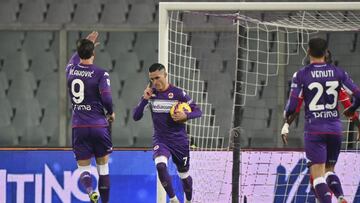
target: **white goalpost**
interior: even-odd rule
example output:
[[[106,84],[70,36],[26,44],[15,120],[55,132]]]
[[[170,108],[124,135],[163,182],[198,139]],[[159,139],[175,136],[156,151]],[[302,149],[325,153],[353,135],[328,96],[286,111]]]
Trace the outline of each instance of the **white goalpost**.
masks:
[[[360,30],[360,2],[211,2],[159,2],[159,62],[165,65],[169,74],[169,82],[185,90],[199,106],[203,113],[202,118],[187,121],[187,129],[191,146],[191,159],[190,172],[194,180],[193,202],[203,203],[244,202],[312,202],[314,198],[309,186],[309,175],[304,154],[301,150],[303,146],[302,137],[304,119],[302,113],[290,130],[291,149],[284,149],[280,137],[280,130],[283,123],[282,116],[289,88],[288,81],[293,73],[307,63],[306,52],[308,39],[314,36],[321,36],[327,40],[335,63],[349,72],[353,79],[360,78],[360,71],[355,69],[356,64],[360,64],[360,40],[357,35]],[[344,132],[343,151],[339,159],[338,175],[344,180],[345,195],[351,199],[360,201],[360,176],[360,166],[354,166],[351,171],[347,168],[360,160],[358,152],[359,146],[354,137],[354,129],[344,117]],[[166,203],[166,194],[158,180],[157,187],[157,203]],[[240,151],[240,146],[246,149]]]

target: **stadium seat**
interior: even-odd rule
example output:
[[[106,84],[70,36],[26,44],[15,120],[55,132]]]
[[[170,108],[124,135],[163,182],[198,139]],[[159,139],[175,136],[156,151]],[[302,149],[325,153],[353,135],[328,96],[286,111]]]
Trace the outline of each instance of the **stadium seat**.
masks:
[[[113,99],[113,107],[116,117],[115,121],[113,124],[113,126],[117,126],[124,127],[126,122],[126,119],[128,119],[128,110],[130,114],[130,112],[125,103],[122,99],[114,98]]]
[[[52,32],[34,31],[28,31],[30,32],[26,32],[24,42],[22,48],[22,50],[26,52],[27,56],[31,59],[36,55],[49,49],[50,47],[50,41],[51,41],[53,37],[53,33]]]
[[[13,4],[12,2],[14,1],[1,1],[0,4],[0,24],[5,24],[12,23],[16,22],[17,18],[16,15],[16,13],[18,9],[17,1],[15,6],[14,2]]]
[[[121,82],[117,74],[115,73],[111,73],[110,76],[111,86],[112,96],[114,99],[118,99],[120,94],[121,88],[122,90],[121,86]]]
[[[29,68],[29,63],[27,55],[23,52],[14,52],[10,54],[5,58],[3,68],[2,66],[2,71],[4,71],[6,75],[9,80],[13,80],[18,77],[18,75],[28,70]]]
[[[155,52],[151,52],[149,51],[147,55],[143,57],[143,58],[140,62],[141,67],[141,71],[147,78],[148,76],[148,68],[154,63],[158,62],[158,54]]]
[[[109,32],[109,38],[105,48],[110,54],[113,60],[115,60],[120,54],[125,53],[126,53],[133,48],[133,42],[135,38],[134,39],[135,36],[133,32]]]
[[[126,14],[128,7],[124,5],[127,4],[123,1],[119,1],[117,2],[109,2],[105,4],[100,21],[101,24],[110,25],[117,25],[124,24],[126,21]]]
[[[33,146],[31,147],[38,146],[45,146],[47,143],[46,131],[40,126],[30,126],[32,127],[27,127],[24,131],[24,135],[22,136],[21,137],[19,145],[22,146]]]
[[[0,146],[6,147],[10,147],[15,146],[18,144],[18,137],[15,128],[11,125],[8,126],[0,127]]]
[[[34,99],[23,100],[23,101],[22,105],[17,105],[13,121],[13,125],[16,129],[18,135],[21,136],[25,133],[25,129],[28,127],[37,126],[40,124],[40,119],[42,115],[40,105],[37,99],[33,98]],[[23,104],[26,103],[26,105]]]
[[[0,102],[1,110],[2,108],[4,112],[0,114],[3,115],[3,113],[6,113],[7,117],[10,117],[8,118],[12,119],[14,115],[14,111],[12,106],[9,100],[5,97],[6,98],[1,98]]]
[[[128,126],[132,133],[132,136],[134,140],[134,147],[151,147],[152,145],[153,125],[150,110],[146,109],[142,118],[140,121],[135,121],[131,119],[129,121]]]
[[[81,32],[77,31],[69,31],[67,35],[68,49],[69,53],[68,51],[68,57],[69,59],[76,50],[76,43],[81,37]]]
[[[2,92],[0,97],[5,95],[6,92],[4,91],[7,91],[9,87],[9,82],[7,77],[5,73],[4,72],[0,72],[0,89],[4,92]]]
[[[221,32],[219,35],[219,39],[216,48],[216,53],[218,53],[226,60],[235,60],[236,58],[236,51],[237,37],[235,33],[228,32],[230,33],[225,32]]]
[[[1,106],[0,107],[0,127],[8,126],[11,125],[11,119],[12,109],[7,99],[6,98],[2,98],[0,102]]]
[[[128,22],[129,26],[145,25],[154,23],[154,16],[153,16],[155,8],[145,3],[140,3],[142,4],[133,4],[129,13]]]
[[[142,95],[144,90],[148,83],[148,78],[145,77],[144,74],[135,74],[128,76],[128,77],[125,81],[124,86],[121,93],[120,98],[122,98],[125,103],[131,105],[135,106],[139,101],[139,100]]]
[[[76,10],[74,12],[74,17],[72,22],[77,25],[89,25],[96,24],[98,21],[98,14],[100,7],[98,7],[99,5],[95,3],[94,4],[92,3],[86,2],[88,3],[81,4],[77,4]],[[93,2],[95,1],[91,1],[89,2]]]
[[[103,0],[103,1],[106,7],[107,4],[122,4],[122,6],[125,12],[128,12],[129,10],[129,2],[126,0]]]
[[[41,80],[38,88],[36,92],[36,97],[39,101],[41,108],[45,108],[53,103],[54,103],[58,104],[59,96],[59,92],[58,85],[59,77],[58,73],[54,72],[47,74],[42,80]]]
[[[139,58],[139,59],[143,59],[150,53],[154,53],[157,51],[158,45],[158,34],[155,32],[139,32],[137,33],[136,34],[136,39],[134,47],[134,51],[138,54]]]
[[[5,59],[7,55],[8,55],[17,51],[21,48],[21,41],[23,40],[24,36],[24,32],[18,31],[0,31],[0,59]]]
[[[59,141],[58,135],[59,137],[59,108],[58,101],[51,103],[45,108],[45,109],[43,117],[41,121],[40,126],[46,131],[46,135],[49,140],[49,144],[52,146],[59,146],[58,139]]]
[[[140,62],[136,53],[132,52],[129,52],[125,53],[119,53],[114,69],[114,70],[118,75],[120,80],[125,80],[131,75],[138,74],[138,72],[140,69]]]
[[[45,1],[43,0],[28,0],[23,3],[20,11],[19,20],[20,23],[31,24],[35,24],[42,23],[44,19],[44,14],[46,11],[47,10]]]
[[[113,68],[111,57],[109,53],[105,50],[95,50],[95,57],[94,64],[108,71],[111,71]]]
[[[191,28],[207,27],[211,27],[213,25],[208,24],[207,21],[207,16],[203,14],[189,13],[191,12],[187,13],[184,12],[183,15],[183,19],[184,27]]]
[[[31,73],[32,71],[34,75],[37,80],[41,80],[47,77],[53,73],[58,70],[57,60],[53,52],[51,51],[44,51],[42,52],[38,52],[35,56],[32,61],[31,68],[30,67]]]
[[[112,142],[114,147],[131,147],[132,145],[132,135],[130,129],[122,126],[113,125],[112,130]]]
[[[192,56],[197,58],[198,59],[203,59],[201,58],[205,53],[209,53],[215,50],[215,45],[216,35],[213,33],[209,33],[195,32],[191,34],[191,41],[192,51],[193,55]]]
[[[76,6],[85,4],[89,4],[94,5],[92,6],[97,9],[95,10],[99,13],[101,11],[101,7],[104,2],[104,0],[99,0],[101,1],[97,0],[73,0],[73,2]]]
[[[23,105],[25,100],[34,98],[34,91],[35,91],[37,87],[35,79],[32,73],[30,72],[24,72],[18,74],[15,80],[13,80],[9,89],[8,94],[8,98],[11,103],[12,106],[15,107],[21,106]]]
[[[70,0],[60,0],[56,1],[52,1],[49,6],[49,7],[45,21],[46,22],[50,24],[58,24],[69,23],[71,20],[71,12],[74,10],[72,1]]]

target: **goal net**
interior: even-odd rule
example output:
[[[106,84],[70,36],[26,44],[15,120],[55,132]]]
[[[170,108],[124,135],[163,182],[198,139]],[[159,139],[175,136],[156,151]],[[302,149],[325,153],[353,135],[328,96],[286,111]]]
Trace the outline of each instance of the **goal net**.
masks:
[[[201,118],[188,121],[187,128],[191,145],[191,171],[194,181],[194,189],[193,202],[314,202],[314,196],[309,184],[309,171],[307,167],[305,155],[302,150],[304,117],[302,112],[290,129],[289,146],[283,146],[279,133],[283,123],[283,110],[288,96],[291,77],[299,68],[309,63],[306,53],[308,40],[312,37],[317,36],[327,39],[332,56],[332,62],[346,70],[359,85],[360,72],[357,67],[360,61],[358,56],[360,52],[358,33],[360,26],[360,3],[354,3],[231,3],[186,3],[160,3],[159,28],[159,61],[168,65],[169,82],[184,89],[199,106],[204,114]],[[359,145],[356,141],[356,128],[344,117],[344,131],[343,152],[340,156],[336,170],[342,181],[346,197],[352,202],[360,201],[359,177],[360,167],[352,165],[360,158],[357,153]],[[238,144],[242,147],[240,162],[232,160]],[[234,165],[240,165],[240,174],[235,171]],[[237,189],[236,176],[239,176],[240,182]]]

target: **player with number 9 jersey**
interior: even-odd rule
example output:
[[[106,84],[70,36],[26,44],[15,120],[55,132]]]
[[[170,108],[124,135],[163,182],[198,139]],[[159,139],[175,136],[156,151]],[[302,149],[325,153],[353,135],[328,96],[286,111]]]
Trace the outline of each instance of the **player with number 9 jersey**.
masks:
[[[109,127],[109,123],[115,119],[115,114],[113,113],[112,100],[109,75],[106,71],[93,64],[95,54],[94,50],[98,33],[93,31],[86,39],[82,39],[77,42],[77,51],[72,57],[66,67],[66,74],[68,90],[72,107],[72,146],[80,173],[80,182],[89,196],[91,202],[98,202],[99,194],[93,189],[91,171],[91,158],[95,155],[99,178],[98,185],[99,192],[103,203],[109,203],[110,182],[108,161],[109,155],[112,151],[111,133]]]
[[[112,104],[110,82],[109,74],[104,70],[92,64],[79,64],[80,60],[78,54],[74,54],[74,55],[69,62],[66,69],[67,83],[73,112],[72,117],[72,128],[81,127],[106,127],[109,125],[105,115],[104,108],[110,115],[112,112]]]

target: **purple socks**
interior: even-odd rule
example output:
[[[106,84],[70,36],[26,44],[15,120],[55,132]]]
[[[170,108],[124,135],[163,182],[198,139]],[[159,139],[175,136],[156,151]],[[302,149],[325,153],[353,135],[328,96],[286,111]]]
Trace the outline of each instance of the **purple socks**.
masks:
[[[158,163],[156,166],[159,178],[162,185],[170,198],[176,197],[175,196],[175,195],[172,184],[171,178],[168,172],[166,164],[161,162],[162,163]]]

